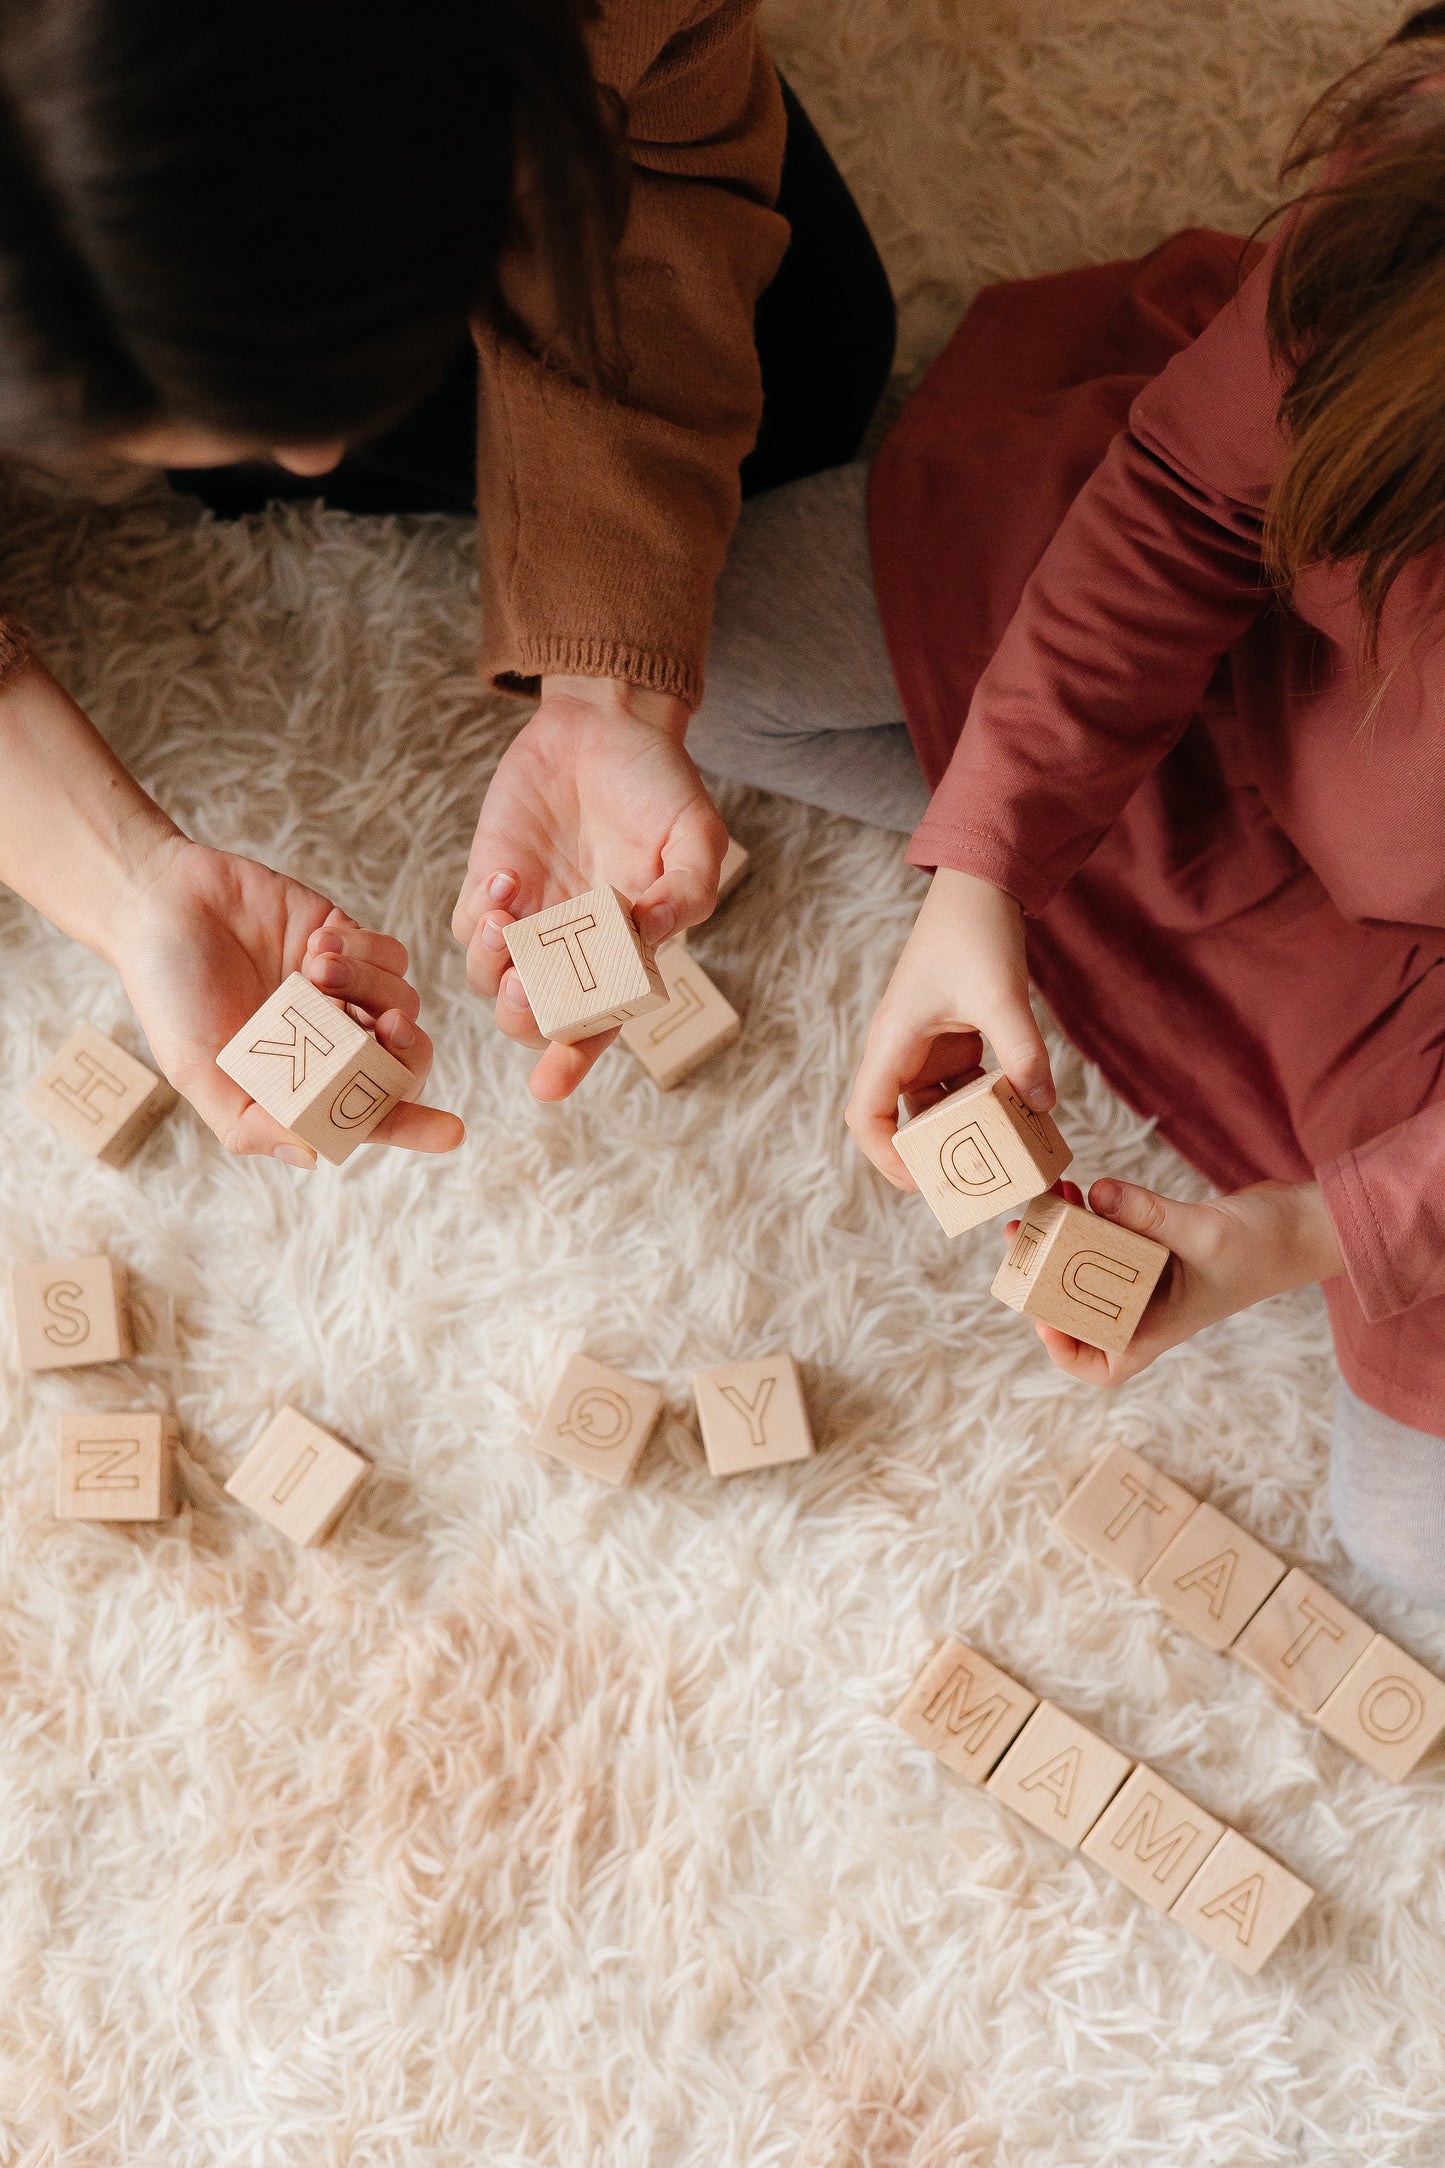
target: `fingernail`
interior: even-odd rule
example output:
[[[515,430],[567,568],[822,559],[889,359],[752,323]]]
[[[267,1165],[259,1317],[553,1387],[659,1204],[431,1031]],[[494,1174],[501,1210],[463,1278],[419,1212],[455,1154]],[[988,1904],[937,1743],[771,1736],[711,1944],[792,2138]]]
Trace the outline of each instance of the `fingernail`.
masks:
[[[340,990],[350,985],[352,977],[351,967],[344,957],[334,956],[325,956],[320,959],[316,977],[327,990]]]
[[[1110,1212],[1116,1209],[1121,1200],[1122,1192],[1120,1184],[1113,1179],[1104,1178],[1094,1184],[1090,1195],[1095,1211]]]
[[[491,876],[486,887],[486,892],[491,899],[499,903],[505,903],[517,890],[517,878],[513,873],[502,871]]]
[[[1047,1111],[1050,1104],[1050,1094],[1048,1088],[1044,1086],[1040,1086],[1033,1089],[1029,1094],[1029,1104],[1036,1111]]]
[[[639,929],[647,940],[655,946],[670,937],[677,925],[677,910],[669,903],[663,903],[650,907],[644,914],[644,922]]]
[[[314,1170],[316,1162],[315,1155],[299,1145],[285,1144],[275,1147],[272,1156],[288,1165],[308,1171]]]
[[[313,955],[338,954],[343,951],[343,937],[335,931],[320,930],[311,936],[310,945]]]
[[[528,1006],[528,998],[519,978],[513,973],[503,983],[503,997],[509,1006],[519,1010],[525,1010]]]
[[[504,952],[507,946],[502,927],[497,921],[489,919],[483,922],[482,941],[484,947],[493,952]]]
[[[406,1050],[415,1044],[417,1035],[413,1025],[403,1016],[398,1016],[397,1020],[388,1028],[387,1036],[390,1046],[399,1050]]]

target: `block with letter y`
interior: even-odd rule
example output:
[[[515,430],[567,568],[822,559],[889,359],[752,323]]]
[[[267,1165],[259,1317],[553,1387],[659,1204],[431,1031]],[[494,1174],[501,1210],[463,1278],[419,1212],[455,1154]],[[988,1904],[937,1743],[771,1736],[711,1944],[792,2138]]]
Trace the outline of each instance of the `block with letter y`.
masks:
[[[420,1086],[410,1070],[386,1050],[336,1002],[294,972],[217,1055],[218,1066],[299,1139],[332,1164],[341,1165],[395,1105],[412,1097]]]

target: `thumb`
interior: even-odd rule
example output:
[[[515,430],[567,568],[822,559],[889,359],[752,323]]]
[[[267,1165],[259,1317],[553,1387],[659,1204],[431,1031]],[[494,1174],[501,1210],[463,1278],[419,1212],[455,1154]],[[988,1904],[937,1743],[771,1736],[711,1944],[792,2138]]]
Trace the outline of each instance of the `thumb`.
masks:
[[[979,1013],[977,1025],[989,1043],[1004,1075],[1030,1107],[1040,1112],[1049,1111],[1057,1100],[1047,1049],[1025,992],[1008,992],[987,1006],[987,1013]]]
[[[1093,1182],[1089,1194],[1089,1207],[1097,1216],[1159,1243],[1173,1251],[1187,1253],[1199,1210],[1198,1206],[1165,1197],[1146,1188],[1110,1177]]]
[[[677,817],[661,852],[663,874],[634,903],[634,920],[643,939],[656,947],[679,927],[687,928],[702,922],[715,908],[718,875],[727,846],[727,830],[704,792]]]

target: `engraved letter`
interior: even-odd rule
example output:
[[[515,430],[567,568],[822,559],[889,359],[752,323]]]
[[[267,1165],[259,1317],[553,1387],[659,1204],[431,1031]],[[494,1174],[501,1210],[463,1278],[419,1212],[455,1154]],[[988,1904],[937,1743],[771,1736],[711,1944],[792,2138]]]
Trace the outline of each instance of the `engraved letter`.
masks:
[[[1263,1877],[1256,1872],[1201,1906],[1201,1914],[1207,1918],[1225,1917],[1235,1925],[1238,1943],[1247,1947],[1251,1939],[1263,1888]]]
[[[1063,1272],[1062,1281],[1065,1292],[1082,1305],[1114,1321],[1119,1320],[1123,1306],[1083,1282],[1080,1276],[1086,1270],[1132,1285],[1139,1280],[1139,1270],[1095,1250],[1082,1250],[1073,1254]]]
[[[1122,1535],[1142,1509],[1156,1514],[1168,1511],[1167,1501],[1150,1492],[1145,1485],[1130,1473],[1125,1472],[1120,1475],[1121,1486],[1129,1493],[1128,1502],[1120,1506],[1113,1517],[1105,1526],[1104,1535],[1109,1540],[1115,1540]]]
[[[1007,1261],[1010,1268],[1023,1273],[1030,1269],[1035,1254],[1044,1238],[1045,1230],[1025,1219],[1020,1225]]]
[[[557,1427],[559,1436],[572,1436],[592,1449],[608,1450],[624,1443],[632,1427],[632,1411],[623,1396],[608,1388],[593,1387],[585,1389],[574,1397],[563,1420]]]
[[[952,1133],[940,1147],[940,1170],[950,1185],[963,1194],[984,1195],[1008,1184],[1010,1176],[979,1123],[975,1121]]]
[[[333,1127],[345,1130],[357,1128],[367,1121],[391,1096],[387,1089],[361,1073],[350,1079],[332,1101],[328,1117]]]
[[[559,926],[537,934],[538,945],[547,946],[559,941],[563,942],[582,991],[592,992],[597,990],[597,981],[580,939],[582,933],[595,928],[596,920],[594,914],[588,913]]]
[[[1161,1834],[1156,1834],[1158,1818],[1162,1810],[1162,1801],[1157,1794],[1145,1793],[1110,1842],[1115,1849],[1129,1848],[1143,1865],[1149,1866],[1157,1859],[1160,1863],[1153,1868],[1154,1878],[1162,1882],[1167,1879],[1201,1833],[1198,1825],[1183,1820]]]
[[[291,1078],[289,1088],[292,1092],[299,1090],[305,1078],[309,1051],[314,1049],[324,1060],[334,1052],[336,1045],[294,1006],[289,1006],[283,1011],[281,1021],[292,1026],[289,1039],[260,1039],[249,1047],[249,1053],[288,1059],[291,1064]]]
[[[1174,1585],[1182,1591],[1197,1588],[1206,1593],[1209,1617],[1216,1620],[1220,1619],[1238,1561],[1238,1555],[1233,1549],[1226,1549],[1177,1578]]]
[[[726,1384],[720,1388],[723,1397],[743,1416],[749,1427],[749,1442],[756,1449],[765,1449],[767,1442],[764,1425],[764,1417],[776,1383],[776,1376],[768,1376],[760,1381],[753,1401],[749,1403],[740,1387]]]
[[[128,1093],[126,1085],[87,1052],[79,1051],[74,1057],[77,1066],[84,1074],[79,1082],[60,1078],[53,1079],[50,1086],[54,1093],[90,1122],[100,1124],[115,1110],[98,1104],[95,1095],[99,1092],[109,1092],[115,1099],[123,1101]]]
[[[1283,1668],[1294,1668],[1321,1634],[1338,1643],[1345,1631],[1343,1622],[1333,1620],[1317,1609],[1309,1596],[1303,1596],[1296,1607],[1308,1622],[1279,1659]]]
[[[1361,1699],[1357,1711],[1358,1722],[1369,1737],[1381,1744],[1399,1743],[1411,1735],[1424,1716],[1424,1703],[1418,1689],[1408,1680],[1396,1674],[1373,1682]],[[1398,1704],[1398,1714],[1392,1705]]]
[[[83,1288],[73,1280],[61,1280],[48,1284],[43,1293],[43,1304],[53,1321],[44,1327],[44,1337],[58,1347],[77,1347],[89,1337],[90,1321],[83,1307]]]
[[[923,1721],[933,1727],[943,1720],[950,1735],[961,1739],[965,1752],[978,1753],[1001,1717],[1008,1713],[1010,1705],[1006,1696],[996,1692],[983,1694],[971,1702],[968,1698],[974,1678],[966,1666],[959,1664],[940,1687],[923,1712]]]
[[[1042,1789],[1053,1796],[1055,1813],[1063,1819],[1069,1814],[1076,1780],[1081,1762],[1081,1752],[1077,1746],[1071,1746],[1057,1754],[1021,1782],[1020,1789],[1026,1792]]]
[[[78,1441],[75,1448],[77,1460],[81,1465],[77,1469],[73,1486],[75,1492],[105,1490],[133,1490],[139,1488],[139,1473],[133,1469],[126,1473],[116,1473],[137,1459],[140,1451],[140,1440],[121,1438],[108,1440],[90,1439]]]
[[[271,1493],[273,1502],[283,1504],[291,1497],[319,1458],[318,1449],[308,1443],[302,1449],[292,1466],[283,1476]]]
[[[695,987],[684,977],[679,977],[672,987],[670,1004],[649,1032],[649,1044],[656,1046],[666,1037],[703,1012],[703,1002]]]

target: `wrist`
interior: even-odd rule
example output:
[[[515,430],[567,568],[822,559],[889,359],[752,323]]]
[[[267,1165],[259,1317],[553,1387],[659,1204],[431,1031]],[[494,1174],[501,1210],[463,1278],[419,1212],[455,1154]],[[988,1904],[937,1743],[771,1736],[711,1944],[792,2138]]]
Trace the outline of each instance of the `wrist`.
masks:
[[[1267,1294],[1285,1293],[1306,1285],[1336,1277],[1345,1270],[1338,1239],[1318,1182],[1295,1184],[1261,1184],[1256,1194],[1268,1195],[1272,1203],[1272,1237],[1263,1246],[1259,1262],[1263,1268]]]
[[[680,742],[685,736],[692,709],[678,697],[621,679],[552,674],[541,679],[541,697],[544,704],[561,699],[593,710],[599,718],[611,720],[623,719],[661,728]]]

